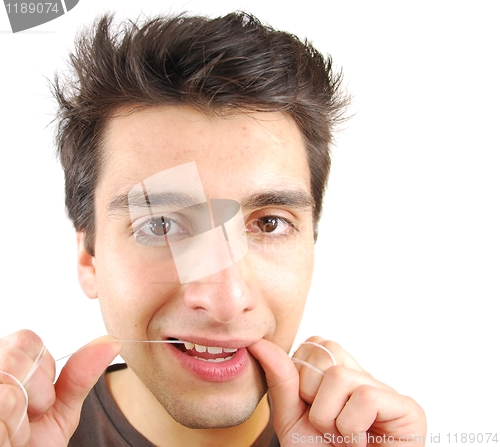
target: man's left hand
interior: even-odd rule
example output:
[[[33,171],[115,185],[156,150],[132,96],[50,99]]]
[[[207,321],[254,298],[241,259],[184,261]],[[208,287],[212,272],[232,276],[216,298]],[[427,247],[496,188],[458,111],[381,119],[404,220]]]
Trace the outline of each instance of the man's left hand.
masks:
[[[396,447],[410,444],[416,447],[425,445],[426,421],[424,411],[413,399],[399,394],[388,386],[378,381],[360,367],[358,363],[335,342],[312,336],[308,341],[321,344],[333,354],[337,364],[334,366],[331,357],[323,350],[312,345],[303,345],[293,356],[313,366],[313,369],[300,365],[296,366],[290,357],[281,348],[269,341],[263,339],[249,347],[249,351],[260,363],[265,372],[272,403],[274,426],[282,447],[314,443],[321,439],[322,443],[330,443],[336,446],[360,446],[390,445]]]

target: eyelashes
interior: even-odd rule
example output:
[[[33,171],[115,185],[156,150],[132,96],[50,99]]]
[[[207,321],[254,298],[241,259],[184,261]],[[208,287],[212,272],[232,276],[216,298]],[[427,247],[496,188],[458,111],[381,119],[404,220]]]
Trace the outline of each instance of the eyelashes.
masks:
[[[169,242],[173,242],[194,236],[196,232],[190,229],[189,222],[179,216],[159,215],[154,217],[149,216],[132,223],[132,230],[131,235],[134,235],[137,242],[142,245],[151,246],[166,246]],[[289,237],[297,232],[297,228],[292,221],[281,216],[271,214],[252,219],[248,222],[244,230],[248,237],[263,240],[275,240],[279,238]]]
[[[289,236],[297,231],[296,226],[288,219],[281,216],[272,215],[268,215],[253,220],[247,225],[246,230],[248,233],[262,237],[285,237]]]
[[[185,224],[181,223],[179,219],[174,218],[167,216],[160,215],[143,219],[138,222],[134,222],[132,226],[136,241],[142,245],[153,246],[167,246],[169,241],[172,242],[185,238],[190,237],[191,233]]]

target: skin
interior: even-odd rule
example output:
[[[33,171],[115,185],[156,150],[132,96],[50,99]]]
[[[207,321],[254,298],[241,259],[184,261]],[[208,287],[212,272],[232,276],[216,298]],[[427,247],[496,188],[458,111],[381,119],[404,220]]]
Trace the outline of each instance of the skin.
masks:
[[[83,288],[89,297],[98,297],[108,332],[121,339],[157,340],[170,336],[188,340],[192,337],[222,341],[241,340],[248,346],[265,337],[288,352],[294,339],[302,314],[313,271],[313,230],[311,205],[296,207],[277,205],[251,207],[244,205],[252,195],[277,191],[298,192],[310,197],[310,180],[305,148],[300,134],[294,122],[279,113],[241,114],[214,118],[187,108],[170,107],[140,110],[114,118],[109,124],[105,139],[105,164],[96,194],[96,221],[95,258],[89,257],[85,250],[80,251],[80,277]],[[246,423],[239,428],[256,434],[263,429],[268,419],[267,402],[254,411],[266,391],[265,379],[258,362],[253,358],[242,376],[230,381],[208,383],[189,374],[158,345],[128,344],[123,347],[122,354],[131,370],[110,378],[110,387],[123,412],[137,422],[153,442],[161,446],[166,434],[178,433],[182,437],[190,436],[190,446],[208,435],[202,431],[187,432],[185,428],[225,428]],[[230,199],[242,204],[250,248],[245,257],[236,265],[198,281],[180,284],[169,248],[138,244],[131,230],[130,216],[127,209],[109,209],[109,205],[139,182],[157,173],[195,160],[207,199]],[[282,223],[273,231],[262,233],[254,223],[267,216],[280,216],[294,225]],[[137,412],[137,396],[143,396],[145,411]],[[148,429],[155,418],[162,433]],[[145,384],[162,406],[154,405]]]
[[[183,369],[169,350],[159,345],[119,343],[115,337],[104,337],[72,355],[54,386],[54,361],[48,353],[25,387],[29,397],[28,416],[13,437],[24,403],[17,388],[0,384],[0,401],[11,406],[0,405],[0,447],[65,446],[77,425],[82,401],[112,358],[120,351],[130,368],[107,375],[107,383],[116,402],[131,424],[154,444],[162,447],[187,445],[250,446],[268,422],[270,413],[265,394],[267,387],[273,404],[273,423],[282,447],[311,442],[309,436],[337,437],[334,446],[409,445],[398,439],[426,435],[425,414],[416,402],[373,378],[335,342],[316,337],[309,339],[326,347],[333,355],[337,364],[322,349],[304,344],[293,356],[303,363],[297,366],[287,354],[296,335],[311,280],[314,257],[312,207],[302,200],[301,205],[250,203],[249,196],[280,190],[278,196],[309,197],[309,173],[303,141],[294,122],[279,113],[238,114],[212,118],[188,108],[168,107],[123,111],[110,121],[104,142],[105,162],[96,193],[96,222],[95,257],[86,252],[83,233],[78,234],[78,269],[81,286],[89,297],[99,299],[108,332],[121,339],[156,340],[171,336],[178,338],[191,336],[223,341],[241,340],[251,354],[245,371],[232,380],[217,382],[205,381]],[[128,210],[108,206],[142,180],[155,173],[195,160],[207,199],[224,198],[241,203],[250,250],[240,262],[201,280],[180,284],[169,247],[137,244]],[[36,335],[26,330],[0,340],[0,369],[23,380],[44,344]],[[277,216],[283,221],[275,228],[258,226],[266,216]],[[385,442],[366,442],[366,435],[380,436]],[[424,445],[413,437],[412,446]]]

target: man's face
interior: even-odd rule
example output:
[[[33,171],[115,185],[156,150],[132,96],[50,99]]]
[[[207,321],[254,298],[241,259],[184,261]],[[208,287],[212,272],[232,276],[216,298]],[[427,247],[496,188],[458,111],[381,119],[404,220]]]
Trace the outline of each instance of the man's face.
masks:
[[[245,348],[264,337],[288,351],[296,334],[309,288],[313,269],[313,228],[309,170],[303,140],[294,121],[279,113],[234,114],[221,117],[210,117],[187,107],[142,108],[111,119],[104,140],[104,163],[96,194],[96,229],[93,286],[84,287],[88,294],[99,298],[105,323],[109,333],[121,339],[134,340],[156,340],[177,339],[198,345],[150,344],[124,344],[122,357],[175,420],[188,427],[202,428],[233,426],[247,420],[266,391],[264,372]],[[239,203],[245,220],[244,231],[248,240],[248,251],[242,259],[227,268],[200,279],[181,284],[169,244],[143,244],[137,238],[137,226],[143,234],[154,235],[159,219],[153,226],[148,221],[150,212],[144,208],[144,216],[131,215],[123,200],[132,188],[154,174],[195,161],[206,199],[229,199]],[[189,236],[190,224],[181,209],[163,230]],[[202,352],[205,346],[220,349],[209,349],[214,353]]]

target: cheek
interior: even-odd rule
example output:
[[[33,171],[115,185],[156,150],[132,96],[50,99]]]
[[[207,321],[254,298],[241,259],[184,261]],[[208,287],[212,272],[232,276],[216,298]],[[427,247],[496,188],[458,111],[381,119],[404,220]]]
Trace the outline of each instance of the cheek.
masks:
[[[114,250],[102,250],[103,257],[96,253],[96,268],[98,296],[105,325],[109,333],[120,338],[145,338],[148,323],[155,312],[175,295],[180,285],[174,264],[162,250],[148,250],[139,247],[126,253],[121,253]]]
[[[284,253],[265,253],[253,254],[253,265],[259,266],[254,272],[258,270],[258,282],[262,287],[262,298],[276,320],[276,330],[273,336],[273,341],[286,350],[290,349],[301,321],[312,278],[314,260],[313,245],[305,251],[288,251]]]

